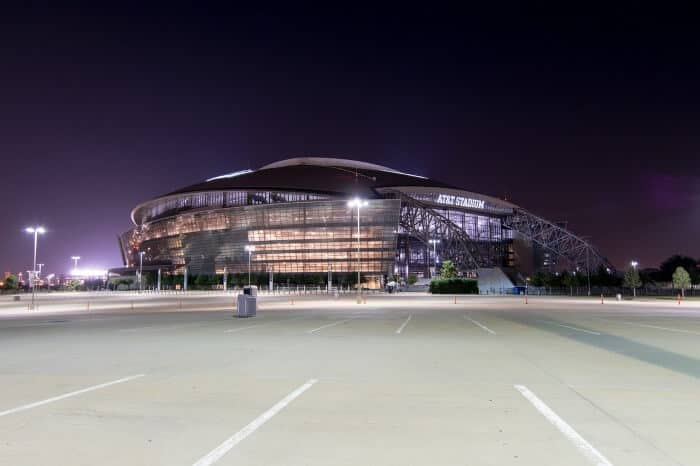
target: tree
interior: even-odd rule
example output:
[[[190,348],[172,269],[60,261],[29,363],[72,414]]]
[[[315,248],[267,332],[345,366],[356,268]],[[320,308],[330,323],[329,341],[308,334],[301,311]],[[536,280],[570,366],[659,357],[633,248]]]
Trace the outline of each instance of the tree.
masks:
[[[624,278],[624,286],[632,288],[633,292],[633,296],[637,297],[636,296],[636,288],[642,285],[640,277],[639,272],[636,267],[630,267],[625,271]]]
[[[413,285],[418,281],[418,277],[414,274],[409,274],[407,279],[408,285]]]
[[[18,278],[14,275],[9,275],[4,281],[4,283],[3,288],[7,290],[15,290],[18,288],[19,284]]]
[[[672,276],[672,281],[674,288],[680,289],[683,296],[685,296],[684,293],[685,289],[691,286],[691,279],[689,274],[683,267],[678,266]]]
[[[538,271],[532,278],[531,282],[530,282],[532,286],[539,287],[547,287],[552,285],[553,279],[552,274],[548,272],[542,271]]]
[[[451,260],[445,260],[442,265],[440,274],[440,278],[444,279],[455,278],[458,276],[458,272],[456,268]]]
[[[561,280],[564,285],[570,288],[570,293],[572,297],[573,295],[573,288],[574,286],[578,285],[578,280],[575,274],[575,271],[573,274],[568,272],[569,271],[564,271],[561,275]]]
[[[663,281],[668,282],[672,282],[674,273],[675,273],[678,267],[682,267],[689,275],[692,283],[700,283],[700,270],[698,270],[698,262],[694,259],[690,257],[679,255],[678,254],[670,257],[661,264],[659,268],[659,278]]]
[[[196,287],[201,289],[210,284],[208,275],[200,274],[196,276],[195,283]]]

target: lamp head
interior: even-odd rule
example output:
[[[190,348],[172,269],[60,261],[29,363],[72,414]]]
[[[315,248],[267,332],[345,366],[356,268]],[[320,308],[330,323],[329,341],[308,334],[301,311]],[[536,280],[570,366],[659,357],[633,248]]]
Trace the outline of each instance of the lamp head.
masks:
[[[368,201],[367,200],[363,200],[359,198],[355,198],[349,201],[348,202],[348,207],[363,207],[368,205]]]

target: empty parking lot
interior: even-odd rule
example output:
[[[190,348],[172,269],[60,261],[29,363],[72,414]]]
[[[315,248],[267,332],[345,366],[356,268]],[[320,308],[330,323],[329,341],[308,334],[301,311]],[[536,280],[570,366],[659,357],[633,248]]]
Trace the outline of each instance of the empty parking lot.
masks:
[[[42,299],[38,312],[31,313],[5,298],[0,303],[0,464],[20,465],[55,464],[282,465],[428,465],[576,464],[653,465],[700,464],[700,305],[657,300],[626,302],[557,298],[531,298],[527,305],[520,297],[469,297],[371,296],[360,306],[352,298],[296,297],[261,297],[257,318],[232,318],[233,295],[153,296],[73,296]]]

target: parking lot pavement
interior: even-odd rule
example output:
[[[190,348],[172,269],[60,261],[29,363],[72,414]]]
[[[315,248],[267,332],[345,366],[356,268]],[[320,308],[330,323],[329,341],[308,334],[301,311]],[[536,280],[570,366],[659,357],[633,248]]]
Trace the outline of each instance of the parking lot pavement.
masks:
[[[669,303],[601,303],[583,299],[531,299],[527,305],[518,297],[458,297],[404,296],[369,296],[366,304],[356,305],[353,298],[301,297],[263,297],[256,318],[233,319],[230,296],[188,296],[180,309],[180,298],[149,296],[131,310],[132,296],[56,298],[44,312],[5,314],[0,318],[0,464],[25,465],[49,464],[316,465],[407,465],[598,464],[631,465],[700,464],[697,435],[700,430],[700,308],[689,303],[680,309]],[[85,299],[93,300],[97,312],[85,310]]]

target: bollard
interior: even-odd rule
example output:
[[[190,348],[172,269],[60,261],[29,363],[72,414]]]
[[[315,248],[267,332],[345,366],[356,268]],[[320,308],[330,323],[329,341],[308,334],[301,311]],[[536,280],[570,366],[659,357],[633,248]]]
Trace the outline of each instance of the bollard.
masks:
[[[179,310],[182,310],[182,299],[179,299]]]
[[[525,297],[525,304],[528,304],[528,294],[526,290]]]
[[[363,303],[365,304],[367,303],[366,296],[363,296]]]
[[[455,294],[453,304],[457,304],[456,296]]]
[[[90,302],[88,301],[87,304],[86,309],[89,313],[90,309]]]
[[[681,295],[679,292],[677,296],[678,301],[678,305],[682,304],[681,303]]]
[[[604,304],[604,296],[605,295],[601,294],[601,304]]]

